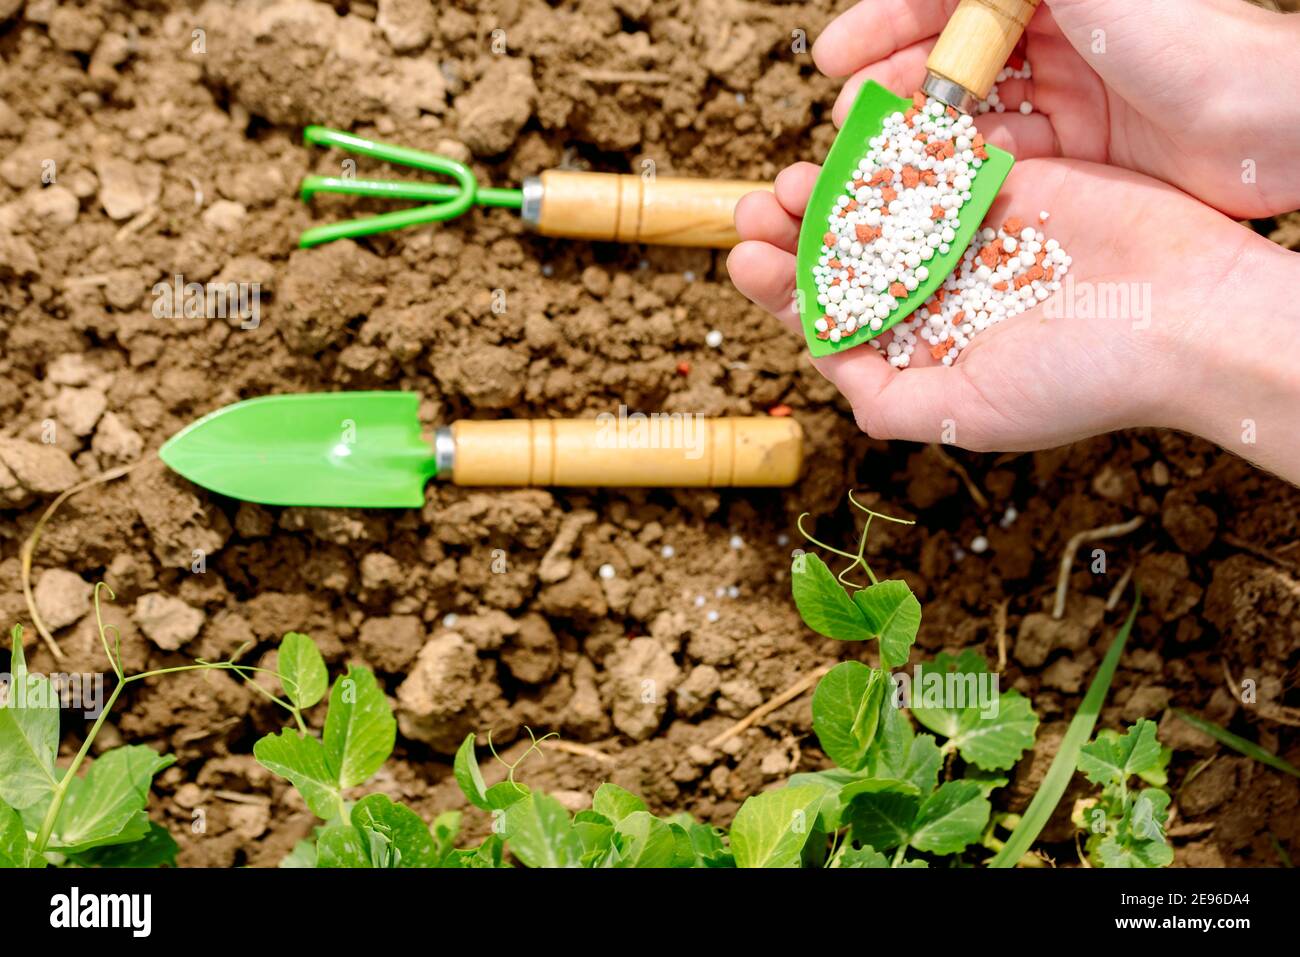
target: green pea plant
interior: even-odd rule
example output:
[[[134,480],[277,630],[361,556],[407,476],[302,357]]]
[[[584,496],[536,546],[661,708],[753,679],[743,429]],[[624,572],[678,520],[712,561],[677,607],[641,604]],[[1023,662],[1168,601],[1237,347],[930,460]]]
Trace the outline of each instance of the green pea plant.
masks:
[[[505,780],[487,787],[475,754],[475,734],[468,734],[454,757],[452,773],[471,805],[491,814],[492,833],[474,848],[455,848],[461,822],[460,811],[443,812],[427,826],[415,811],[378,793],[348,801],[343,791],[363,784],[377,772],[394,748],[396,726],[389,704],[368,669],[353,668],[333,685],[322,740],[294,727],[259,739],[253,755],[265,767],[291,782],[312,811],[323,821],[310,840],[301,840],[281,864],[290,867],[375,868],[499,868],[512,866],[506,856],[527,867],[620,867],[625,868],[730,866],[731,858],[720,831],[681,813],[665,819],[651,814],[642,798],[607,782],[595,791],[592,808],[571,815],[556,798],[516,781],[516,770],[550,735],[532,736],[529,748],[511,764],[498,757],[488,736],[489,750],[509,771]],[[279,667],[289,683],[285,691],[298,708],[310,707],[323,698],[327,677],[324,662],[314,644],[305,636],[291,634],[293,654],[281,646]]]
[[[261,738],[254,746],[254,757],[269,770],[289,781],[321,822],[311,839],[300,841],[281,864],[290,867],[364,868],[498,868],[511,866],[505,855],[528,867],[660,867],[727,866],[731,860],[720,832],[681,813],[666,819],[652,815],[642,799],[608,782],[596,790],[592,808],[572,816],[557,799],[516,781],[516,770],[550,735],[532,736],[529,748],[513,763],[506,763],[487,740],[492,753],[509,771],[505,780],[487,787],[475,754],[475,734],[468,734],[454,757],[453,775],[471,805],[491,814],[493,832],[475,848],[454,847],[461,825],[461,812],[444,812],[428,826],[414,810],[376,792],[351,801],[344,792],[364,784],[382,767],[395,745],[396,723],[386,697],[368,668],[352,667],[331,689],[322,737],[317,738],[300,725]],[[317,646],[305,635],[289,633],[278,653],[279,676],[295,716],[323,699],[329,676]]]
[[[797,848],[798,861],[833,867],[922,867],[944,859],[958,862],[971,847],[986,844],[992,809],[989,794],[1009,781],[1005,774],[1033,744],[1038,720],[1027,699],[1014,690],[1000,691],[985,659],[973,650],[941,655],[901,677],[892,673],[907,663],[921,623],[921,605],[903,579],[879,580],[864,557],[872,520],[902,521],[867,509],[850,493],[849,502],[867,515],[855,554],[842,551],[803,534],[815,545],[849,560],[849,564],[836,576],[816,554],[796,552],[791,571],[793,597],[803,621],[815,632],[845,642],[875,641],[881,668],[850,660],[836,665],[820,680],[812,700],[813,729],[834,769],[793,775],[784,798],[762,795],[749,801],[782,801],[793,816],[785,848],[770,839],[767,866],[793,866],[800,828],[807,840]],[[859,567],[870,583],[858,588],[847,577]],[[910,708],[902,706],[910,690]]]
[[[1087,835],[1084,845],[1088,860],[1093,866],[1109,868],[1137,868],[1166,867],[1173,862],[1173,853],[1166,836],[1170,799],[1165,787],[1167,783],[1166,768],[1172,752],[1157,741],[1155,722],[1142,718],[1123,733],[1103,729],[1093,741],[1082,748],[1079,758],[1079,769],[1091,783],[1101,788],[1101,794],[1077,801],[1072,818],[1082,833]],[[1129,784],[1136,777],[1138,785]]]
[[[592,807],[571,815],[555,797],[530,789],[514,781],[514,770],[528,752],[511,766],[508,779],[487,788],[475,756],[475,735],[468,734],[454,758],[455,778],[470,803],[493,816],[492,836],[472,852],[460,852],[460,861],[449,861],[450,866],[501,866],[501,848],[507,844],[513,858],[528,867],[634,868],[732,867],[736,865],[722,830],[696,821],[685,812],[662,818],[651,813],[643,799],[607,781],[594,792]]]
[[[99,637],[117,682],[67,768],[55,766],[60,738],[60,692],[49,677],[28,672],[20,625],[13,626],[9,679],[0,716],[0,867],[90,866],[145,867],[174,863],[178,847],[166,829],[150,820],[146,809],[152,778],[176,760],[143,745],[126,745],[99,753],[83,776],[78,774],[106,720],[123,691],[137,682],[173,673],[201,669],[233,671],[259,691],[261,686],[251,680],[260,669],[236,662],[243,649],[226,661],[196,663],[126,675],[120,653],[120,637],[113,626],[105,626],[100,612],[101,592],[113,598],[112,590],[100,582],[93,593]]]

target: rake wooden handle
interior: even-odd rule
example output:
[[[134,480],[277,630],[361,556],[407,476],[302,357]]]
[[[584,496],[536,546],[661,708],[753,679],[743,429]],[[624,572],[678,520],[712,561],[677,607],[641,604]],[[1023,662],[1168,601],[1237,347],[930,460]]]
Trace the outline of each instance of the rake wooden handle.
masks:
[[[1018,42],[1039,4],[1039,0],[961,0],[941,34],[927,61],[929,71],[956,83],[979,99],[986,97],[997,75]]]
[[[739,198],[749,192],[773,189],[769,183],[734,180],[719,180],[558,170],[549,170],[540,175],[542,190],[536,228],[543,236],[695,247],[730,248],[740,241],[734,227],[734,210]]]
[[[802,429],[789,417],[707,418],[684,414],[635,417],[608,414],[592,419],[497,420],[493,421],[461,420],[450,426],[454,442],[453,484],[464,486],[674,487],[788,486],[797,479],[802,460]]]

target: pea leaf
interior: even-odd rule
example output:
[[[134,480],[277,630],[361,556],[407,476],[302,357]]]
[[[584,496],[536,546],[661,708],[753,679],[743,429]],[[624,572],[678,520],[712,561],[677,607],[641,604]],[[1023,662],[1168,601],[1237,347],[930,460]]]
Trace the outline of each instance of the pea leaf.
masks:
[[[864,789],[869,784],[885,785],[881,790],[860,790],[851,797],[843,817],[850,823],[853,840],[884,851],[909,842],[921,800],[915,789],[900,782],[878,782],[872,781],[854,785],[853,788]]]
[[[312,869],[317,867],[317,850],[315,841],[305,839],[297,842],[291,851],[279,862],[278,867],[289,869]]]
[[[583,810],[574,815],[573,827],[579,838],[583,850],[581,859],[582,867],[602,867],[617,848],[614,824],[609,818],[592,810]]]
[[[978,707],[967,708],[962,713],[958,732],[950,740],[958,749],[964,759],[984,770],[1003,770],[1011,768],[1034,743],[1038,720],[1028,699],[1014,689],[1000,694],[995,714],[989,714]]]
[[[289,632],[284,637],[279,648],[277,658],[280,682],[291,701],[299,708],[304,709],[312,707],[322,699],[328,687],[328,676],[325,663],[317,646],[311,638],[301,633]]]
[[[530,792],[528,788],[521,784],[511,782],[507,780],[492,786],[486,791],[486,799],[490,810],[504,810],[527,797]]]
[[[573,867],[579,865],[583,850],[580,836],[574,829],[568,813],[556,798],[539,792],[531,792],[511,805],[505,811],[505,839],[512,853],[527,866],[533,868]]]
[[[436,817],[430,827],[439,861],[445,857],[454,847],[454,842],[459,832],[462,815],[460,811],[444,811]]]
[[[854,593],[852,601],[862,613],[871,634],[878,637],[882,665],[887,669],[900,667],[907,662],[922,619],[921,605],[903,580],[888,580],[875,583]]]
[[[825,636],[846,641],[861,641],[873,637],[864,615],[822,560],[814,554],[800,554],[793,559],[791,576],[793,597],[800,615],[809,628]]]
[[[843,792],[846,785],[863,779],[863,774],[850,772],[837,768],[816,772],[803,772],[792,775],[786,784],[792,787],[811,786],[816,787],[823,795],[817,809],[817,817],[818,827],[828,833],[838,830],[841,826],[841,820],[844,807]]]
[[[503,862],[503,842],[499,836],[491,835],[477,848],[452,850],[442,862],[443,867],[458,869],[486,869],[505,868],[510,866]]]
[[[623,868],[662,868],[671,867],[676,857],[677,841],[670,825],[642,810],[629,813],[615,825],[616,833],[622,837],[623,849],[614,856],[613,866]]]
[[[809,785],[777,789],[749,797],[737,812],[730,831],[732,849],[737,868],[796,868],[800,866],[803,848],[816,828],[816,815],[823,796],[823,790]]]
[[[683,831],[689,843],[694,862],[691,866],[708,868],[733,867],[734,863],[731,853],[723,842],[724,832],[714,826],[695,821],[690,814],[683,812],[668,817],[669,823]]]
[[[1101,841],[1094,856],[1105,867],[1139,867],[1143,868],[1166,867],[1173,862],[1173,852],[1167,841],[1164,828],[1168,818],[1169,794],[1157,788],[1146,788],[1130,798],[1115,834]]]
[[[674,851],[673,858],[669,866],[673,868],[691,868],[707,866],[700,862],[689,833],[687,827],[673,823],[669,823],[670,830],[674,839]]]
[[[71,860],[82,866],[105,868],[155,868],[165,866],[175,866],[178,846],[166,828],[154,822],[150,822],[148,833],[140,839],[129,843],[102,846],[71,856]]]
[[[598,787],[593,798],[593,810],[609,819],[613,823],[617,824],[633,813],[647,811],[647,805],[641,798],[622,788],[606,781]]]
[[[264,736],[254,744],[254,755],[257,761],[273,773],[290,781],[316,816],[325,820],[340,818],[342,801],[341,791],[335,773],[329,768],[324,747],[320,741],[314,737],[287,728],[274,735]]]
[[[871,751],[868,769],[872,771],[878,768],[898,768],[906,762],[915,735],[909,719],[898,705],[891,687],[881,708],[880,723],[875,743]],[[895,773],[870,776],[898,777]]]
[[[353,827],[365,837],[373,834],[384,838],[383,842],[371,841],[370,863],[376,867],[413,868],[427,868],[437,866],[438,854],[433,837],[422,819],[410,808],[392,801],[384,794],[370,794],[358,801],[352,810],[351,819]],[[386,854],[382,861],[374,849],[381,844],[385,847]]]
[[[957,748],[965,760],[984,770],[1004,770],[1013,766],[1034,741],[1038,720],[1029,701],[1014,690],[999,693],[984,657],[968,648],[956,657],[946,653],[938,655],[932,663],[919,666],[912,690],[911,712],[922,725],[949,739],[949,744]]]
[[[907,716],[888,699],[881,709],[881,723],[876,744],[869,756],[868,769],[872,777],[903,780],[915,786],[920,794],[927,794],[935,789],[944,756],[933,736],[926,734],[915,735]]]
[[[316,866],[322,868],[371,868],[366,839],[352,824],[335,824],[324,828],[318,837],[316,849]]]
[[[54,765],[59,736],[59,712],[56,694],[46,677],[28,674],[21,640],[22,628],[15,625],[12,632],[12,651],[7,701],[0,709],[0,799],[16,810],[22,810],[50,797],[58,783]]]
[[[974,767],[968,767],[962,779],[976,784],[980,788],[982,796],[987,797],[995,790],[1007,786],[1010,778],[1005,774],[1000,774],[996,772],[984,771]]]
[[[352,667],[345,676],[337,680],[331,693],[328,713],[324,729],[324,745],[327,764],[338,785],[344,789],[364,783],[381,767],[394,748],[396,733],[396,722],[388,703],[372,672],[363,667]]]
[[[96,759],[84,776],[69,781],[63,805],[54,824],[50,846],[71,854],[98,846],[139,840],[149,833],[150,825],[145,810],[153,775],[174,763],[174,756],[159,754],[148,746],[136,745],[112,749]]]
[[[813,727],[824,752],[839,766],[849,771],[858,771],[866,765],[868,751],[875,738],[880,717],[882,701],[889,683],[886,675],[859,662],[849,661],[837,665],[819,681],[812,701]]]
[[[1156,725],[1148,719],[1140,719],[1122,735],[1099,733],[1093,742],[1083,747],[1080,753],[1078,765],[1092,784],[1103,786],[1116,786],[1126,781],[1129,776],[1158,768],[1161,755],[1160,746],[1156,738]]]
[[[455,755],[453,765],[454,776],[460,788],[472,805],[484,810],[491,810],[492,806],[487,800],[487,789],[475,756],[475,733],[468,733]]]
[[[970,687],[970,679],[964,676],[976,676],[988,672],[986,659],[968,648],[955,657],[945,652],[940,654],[931,662],[916,666],[916,678],[912,686],[910,709],[912,714],[922,726],[946,738],[953,738],[961,728],[962,713],[967,707],[965,700],[957,702],[955,692],[960,689],[964,695],[966,689]]]
[[[844,868],[887,868],[891,865],[885,856],[870,846],[864,846],[860,848],[846,847],[837,857],[833,867]]]
[[[25,826],[19,814],[6,803],[0,802],[0,869],[42,867],[46,864],[44,857],[33,850],[28,839]]]
[[[956,854],[979,839],[991,813],[991,804],[984,797],[978,783],[962,780],[945,782],[922,803],[914,821],[910,843],[919,850],[939,854]]]

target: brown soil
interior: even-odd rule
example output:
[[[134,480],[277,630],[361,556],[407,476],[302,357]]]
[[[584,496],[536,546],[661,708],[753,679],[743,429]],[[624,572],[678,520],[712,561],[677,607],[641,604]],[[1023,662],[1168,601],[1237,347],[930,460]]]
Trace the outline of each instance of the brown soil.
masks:
[[[0,493],[0,619],[26,622],[17,551],[54,490],[155,449],[185,423],[220,405],[269,392],[381,388],[418,390],[427,424],[468,416],[586,415],[618,407],[745,415],[788,403],[810,436],[810,474],[790,492],[483,492],[432,485],[423,509],[391,512],[261,508],[209,495],[153,464],[69,501],[44,535],[34,573],[73,669],[102,670],[86,586],[109,580],[129,669],[225,655],[249,640],[263,658],[287,629],[309,631],[335,666],[362,661],[379,671],[401,712],[398,752],[376,785],[427,814],[462,806],[446,756],[466,730],[487,730],[519,754],[522,727],[557,731],[607,757],[549,751],[520,770],[523,779],[577,802],[604,778],[644,793],[653,805],[727,822],[745,795],[820,764],[806,694],[716,752],[703,743],[818,665],[855,652],[800,627],[785,579],[799,512],[817,514],[820,535],[841,543],[853,537],[842,493],[856,485],[891,513],[918,518],[916,529],[882,528],[870,546],[878,571],[908,579],[924,602],[923,653],[973,645],[998,658],[997,608],[1007,604],[1007,681],[1031,695],[1045,725],[1037,754],[1019,769],[1008,806],[1025,803],[1121,613],[1101,607],[1112,585],[1131,567],[1148,598],[1103,717],[1107,727],[1150,715],[1171,747],[1178,863],[1277,865],[1274,842],[1300,856],[1300,782],[1223,751],[1173,718],[1170,705],[1203,713],[1300,764],[1300,734],[1275,720],[1280,706],[1296,706],[1300,640],[1300,492],[1201,442],[1168,432],[1134,431],[1032,455],[955,454],[992,503],[983,510],[935,449],[869,441],[791,338],[734,292],[718,252],[565,243],[533,237],[507,212],[476,212],[453,224],[294,252],[302,228],[352,214],[365,205],[326,197],[307,207],[293,193],[305,172],[338,173],[342,156],[300,146],[300,125],[318,122],[471,159],[479,180],[504,185],[554,165],[624,171],[652,158],[660,172],[770,179],[786,162],[825,154],[834,89],[791,44],[792,30],[814,36],[831,15],[830,0],[777,6],[698,0],[463,0],[430,16],[430,3],[0,1]],[[250,758],[252,741],[279,725],[276,711],[224,673],[171,678],[130,694],[101,740],[146,742],[180,758],[160,779],[153,806],[191,865],[272,865],[313,823],[296,796]],[[262,322],[154,318],[152,287],[175,277],[262,283]],[[1071,533],[1136,515],[1149,517],[1141,531],[1108,544],[1104,576],[1077,562],[1068,624],[1045,620],[1060,552]],[[1300,249],[1300,215],[1258,226]],[[1061,864],[1075,861],[1068,827],[1048,833]],[[1241,705],[1228,680],[1256,685],[1257,704]],[[608,71],[647,75],[649,82],[583,80]],[[657,681],[658,705],[639,705],[644,678]],[[49,654],[32,640],[33,668],[51,669]],[[710,328],[725,334],[720,351],[703,344]],[[967,554],[976,535],[988,536],[988,552]]]

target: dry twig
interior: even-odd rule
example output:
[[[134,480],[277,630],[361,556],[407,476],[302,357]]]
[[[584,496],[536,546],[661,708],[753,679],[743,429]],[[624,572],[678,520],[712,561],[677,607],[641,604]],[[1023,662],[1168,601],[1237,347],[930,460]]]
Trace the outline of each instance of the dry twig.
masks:
[[[743,732],[769,714],[803,694],[834,666],[824,665],[804,676],[784,691],[755,709],[731,727],[709,741],[706,746],[711,749],[716,749],[732,737]]]
[[[21,549],[21,581],[29,613],[37,630],[56,660],[64,660],[62,650],[41,618],[36,605],[30,579],[33,554],[41,533],[45,525],[64,501],[82,490],[111,481],[128,473],[143,463],[138,462],[111,469],[83,482],[77,484],[59,494],[41,515]]]
[[[1300,571],[1300,565],[1257,546],[1233,534],[1229,533],[1221,536],[1222,541],[1231,547],[1248,553],[1269,563],[1294,573]],[[1289,548],[1295,543],[1288,543],[1283,549]]]
[[[1256,700],[1254,704],[1255,711],[1258,716],[1279,724],[1294,727],[1300,727],[1300,710],[1289,706],[1273,704]],[[1226,660],[1221,665],[1230,696],[1235,700],[1240,701],[1241,685],[1234,677]]]
[[[944,450],[942,446],[937,444],[932,447],[940,460],[947,468],[955,473],[963,483],[976,505],[981,509],[988,509],[990,503],[980,488],[963,465]]]
[[[1129,566],[1110,591],[1104,607],[1106,611],[1112,611],[1118,604],[1133,574],[1135,566]]]
[[[1007,662],[1007,622],[1010,599],[1008,598],[999,603],[996,609],[995,616],[996,639],[998,654],[997,673],[1004,672]]]
[[[1060,620],[1064,616],[1071,568],[1079,547],[1086,543],[1127,535],[1139,528],[1146,519],[1139,515],[1127,522],[1104,526],[1079,532],[1070,538],[1060,561],[1053,613],[1053,619]]]
[[[551,749],[571,754],[577,756],[589,758],[603,763],[610,764],[617,763],[615,758],[589,746],[578,743],[554,739],[544,741],[543,746],[547,749]]]

